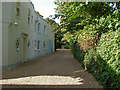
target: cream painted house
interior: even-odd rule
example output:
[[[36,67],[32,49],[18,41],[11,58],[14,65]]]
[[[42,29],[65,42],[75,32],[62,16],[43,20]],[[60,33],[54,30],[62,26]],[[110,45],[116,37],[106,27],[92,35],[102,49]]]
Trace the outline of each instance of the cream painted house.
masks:
[[[41,56],[54,52],[54,34],[52,29],[50,25],[48,25],[46,20],[44,20],[42,16],[35,12],[33,4],[29,1],[30,2],[2,2],[2,66],[0,66],[3,69],[9,69],[16,66],[17,65]]]

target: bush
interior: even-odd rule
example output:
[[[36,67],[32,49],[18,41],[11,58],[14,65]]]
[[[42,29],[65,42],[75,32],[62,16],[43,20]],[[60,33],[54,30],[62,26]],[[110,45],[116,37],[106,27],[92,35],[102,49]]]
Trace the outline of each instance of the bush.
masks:
[[[84,60],[83,62],[84,58],[85,52],[80,49],[80,47],[73,43],[72,45],[71,43],[71,47],[70,45],[72,53],[75,59],[76,59],[80,62],[82,67],[84,67]]]
[[[106,72],[102,73],[102,76],[106,78],[103,79],[105,84],[111,88],[120,88],[120,35],[118,30],[115,31],[110,31],[102,35],[98,46],[97,48],[97,52],[100,56],[100,57],[102,60],[103,69],[105,69],[104,71]],[[111,83],[110,81],[111,79]]]
[[[112,31],[111,33],[111,31],[102,35],[101,39],[100,40],[98,48],[97,46],[97,51],[100,55],[103,60],[105,60],[105,63],[106,61],[108,65],[115,71],[116,71],[117,75],[119,75],[120,73],[120,35],[117,33],[119,33],[118,30],[116,31]]]
[[[102,35],[99,42],[97,47],[90,48],[88,51],[84,52],[84,51],[80,49],[80,47],[75,44],[71,46],[71,50],[74,56],[81,64],[83,68],[94,75],[99,82],[107,88],[109,88],[120,89],[120,34],[119,30],[115,30],[117,31],[110,31],[106,33],[102,34]]]

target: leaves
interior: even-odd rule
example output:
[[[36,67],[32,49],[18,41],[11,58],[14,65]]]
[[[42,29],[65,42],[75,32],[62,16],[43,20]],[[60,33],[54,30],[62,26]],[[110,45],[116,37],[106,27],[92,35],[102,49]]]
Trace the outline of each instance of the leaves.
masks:
[[[91,2],[87,4],[83,2],[61,2],[57,3],[58,7],[57,7],[56,11],[60,13],[61,17],[61,32],[65,33],[64,34],[62,40],[68,42],[71,47],[71,50],[75,58],[79,60],[83,67],[90,72],[103,84],[110,88],[116,88],[120,87],[120,85],[116,84],[119,82],[118,79],[119,77],[115,77],[120,73],[119,69],[120,51],[120,34],[120,30],[117,29],[120,27],[120,14],[119,3],[112,3],[113,5],[110,6],[111,3],[110,2]],[[116,7],[112,7],[115,5],[116,4]]]

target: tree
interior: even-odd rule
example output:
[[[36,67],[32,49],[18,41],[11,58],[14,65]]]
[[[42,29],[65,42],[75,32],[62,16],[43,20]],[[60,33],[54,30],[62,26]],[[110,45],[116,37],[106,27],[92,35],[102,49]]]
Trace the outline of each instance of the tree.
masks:
[[[54,30],[55,36],[55,49],[60,48],[61,48],[61,46],[63,43],[62,44],[61,40],[63,37],[63,33],[62,35],[61,29],[59,24],[54,21],[56,20],[47,18],[46,19],[49,25],[50,24]]]

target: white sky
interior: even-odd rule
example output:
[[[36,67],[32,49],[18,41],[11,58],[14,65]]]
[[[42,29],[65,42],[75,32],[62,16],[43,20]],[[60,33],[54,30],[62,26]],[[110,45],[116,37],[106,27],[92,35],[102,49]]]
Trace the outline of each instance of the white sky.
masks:
[[[54,10],[55,6],[54,2],[53,4],[54,0],[31,0],[31,1],[34,5],[36,11],[40,11],[38,12],[45,17],[42,17],[45,19],[46,18],[50,16],[50,15],[54,15],[55,13],[55,8]],[[59,20],[56,20],[57,23],[59,23]]]

